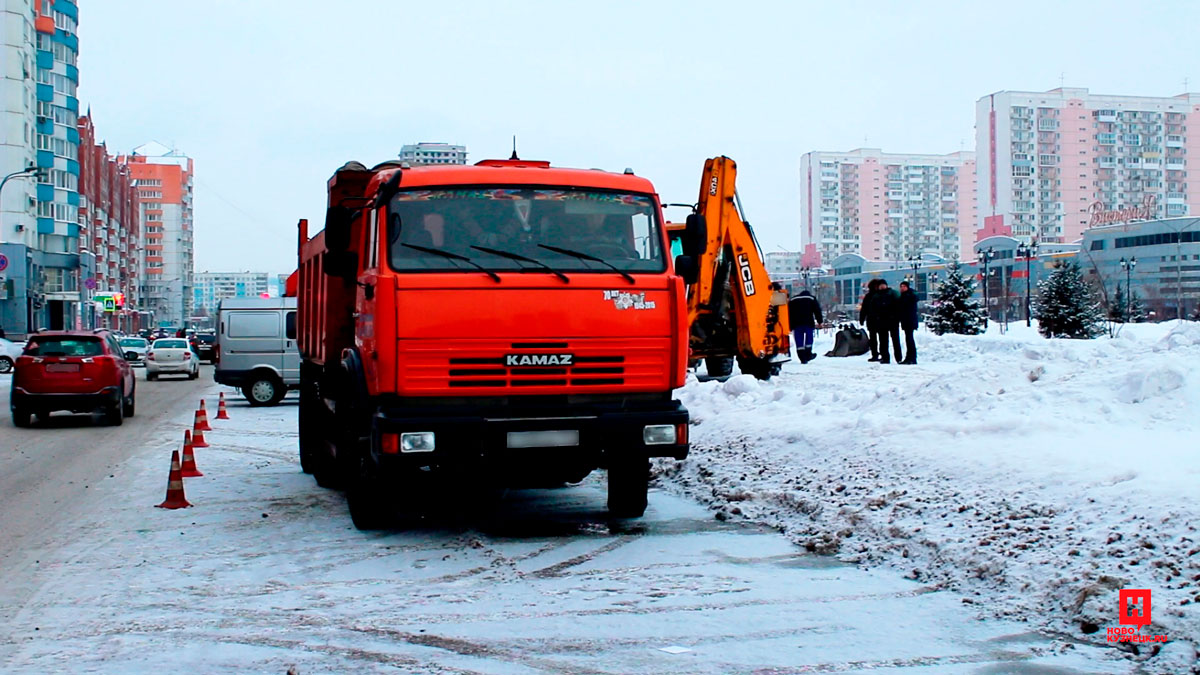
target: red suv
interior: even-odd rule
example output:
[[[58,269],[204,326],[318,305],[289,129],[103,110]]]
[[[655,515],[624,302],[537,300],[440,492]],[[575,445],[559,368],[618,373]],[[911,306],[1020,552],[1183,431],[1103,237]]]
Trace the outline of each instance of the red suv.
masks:
[[[11,394],[11,406],[14,424],[19,427],[29,426],[32,414],[45,418],[53,411],[65,410],[77,413],[101,411],[110,425],[121,425],[124,417],[133,417],[135,412],[135,375],[115,337],[107,329],[93,332],[77,331],[43,331],[31,336],[22,355],[17,359]]]

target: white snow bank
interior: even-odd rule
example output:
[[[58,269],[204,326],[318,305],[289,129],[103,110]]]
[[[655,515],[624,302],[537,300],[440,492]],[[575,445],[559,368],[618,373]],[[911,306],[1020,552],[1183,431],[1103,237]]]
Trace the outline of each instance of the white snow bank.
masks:
[[[1106,627],[1116,627],[1119,588],[1151,588],[1154,624],[1141,630],[1184,643],[1149,659],[1154,647],[1141,645],[1138,657],[1151,672],[1181,672],[1196,666],[1193,647],[1200,639],[1200,508],[1200,447],[1197,418],[1200,407],[1200,324],[1126,325],[1117,337],[1083,341],[1045,339],[1023,325],[978,336],[918,336],[919,366],[869,364],[865,358],[820,358],[806,366],[790,364],[781,377],[762,383],[740,376],[723,383],[691,381],[680,394],[693,417],[693,455],[685,462],[658,465],[664,483],[709,503],[720,517],[744,517],[777,526],[810,550],[834,553],[845,560],[893,565],[914,578],[955,588],[988,615],[1027,619],[1047,629],[1103,643]]]

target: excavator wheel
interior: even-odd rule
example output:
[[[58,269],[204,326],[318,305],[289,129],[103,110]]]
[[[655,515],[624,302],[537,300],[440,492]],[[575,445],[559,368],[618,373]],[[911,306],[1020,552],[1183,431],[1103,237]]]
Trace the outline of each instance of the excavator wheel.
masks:
[[[714,378],[729,377],[733,371],[734,359],[731,357],[706,357],[704,360],[708,376]]]
[[[764,359],[738,357],[737,360],[739,368],[743,374],[751,375],[760,380],[767,380],[780,374],[783,365],[779,363],[772,363]]]

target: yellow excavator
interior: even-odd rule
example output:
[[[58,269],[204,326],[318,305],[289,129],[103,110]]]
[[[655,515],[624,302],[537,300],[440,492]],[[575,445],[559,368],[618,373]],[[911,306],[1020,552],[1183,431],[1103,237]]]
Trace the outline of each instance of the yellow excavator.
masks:
[[[667,227],[676,259],[676,269],[688,284],[689,362],[693,366],[703,359],[709,377],[721,378],[731,376],[735,358],[741,372],[765,380],[779,373],[783,363],[791,359],[786,292],[771,282],[759,247],[749,223],[745,220],[736,189],[736,162],[725,156],[706,160],[698,200],[684,224],[668,223]]]

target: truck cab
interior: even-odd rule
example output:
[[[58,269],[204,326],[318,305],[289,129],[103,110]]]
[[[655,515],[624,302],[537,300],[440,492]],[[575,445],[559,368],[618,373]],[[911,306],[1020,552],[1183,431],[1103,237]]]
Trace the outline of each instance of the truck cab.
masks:
[[[513,158],[463,166],[403,167],[390,162],[370,169],[354,162],[341,167],[330,180],[325,230],[309,239],[305,220],[301,222],[298,298],[301,369],[301,463],[323,485],[346,487],[354,524],[364,528],[386,526],[416,488],[434,474],[470,474],[507,487],[534,487],[580,481],[598,467],[608,470],[610,512],[619,517],[639,517],[645,509],[650,457],[686,457],[688,412],[671,394],[684,383],[687,355],[687,308],[683,281],[674,271],[658,197],[650,181],[632,174],[563,168]]]

